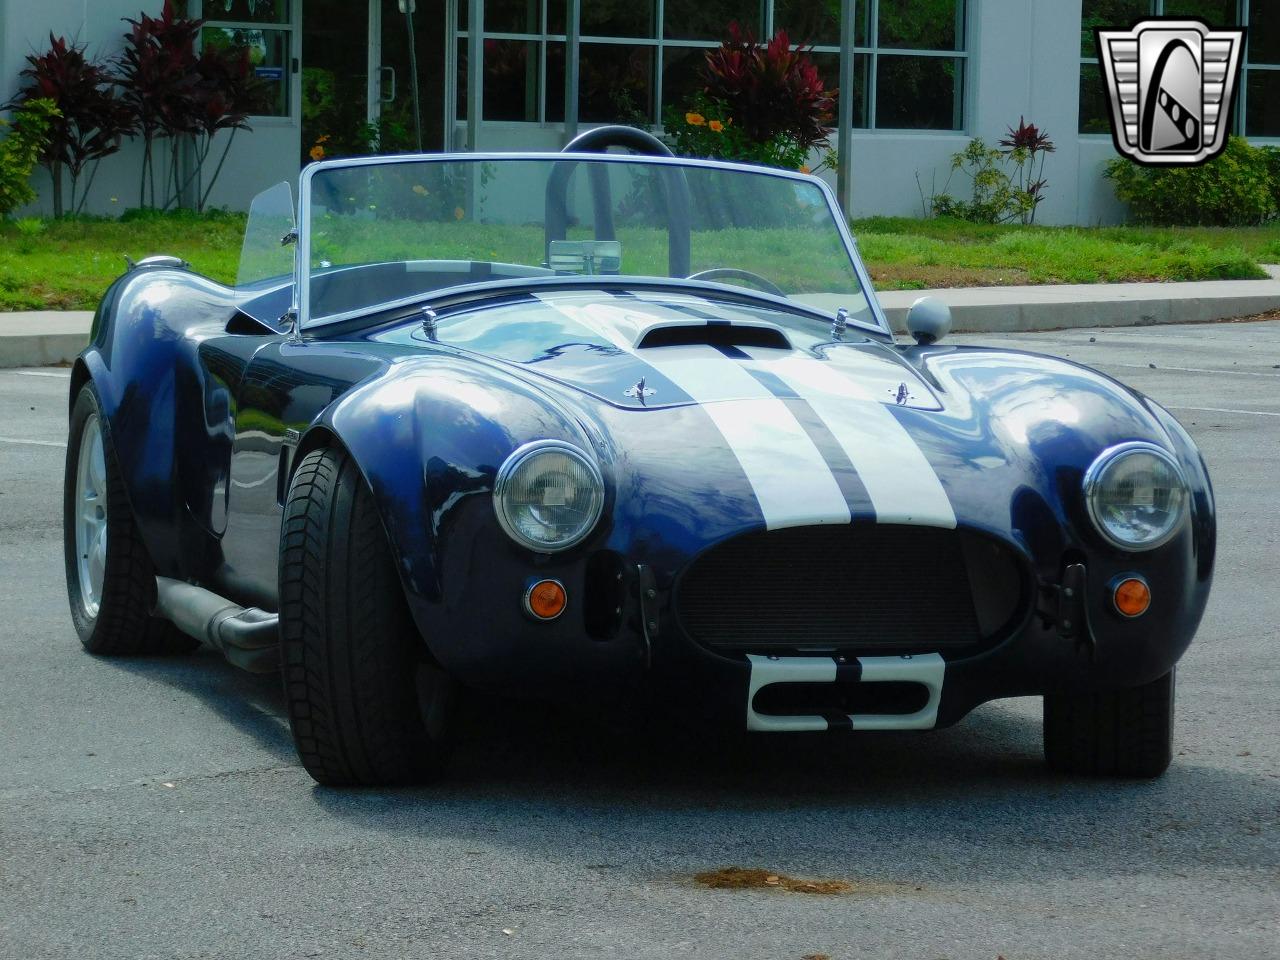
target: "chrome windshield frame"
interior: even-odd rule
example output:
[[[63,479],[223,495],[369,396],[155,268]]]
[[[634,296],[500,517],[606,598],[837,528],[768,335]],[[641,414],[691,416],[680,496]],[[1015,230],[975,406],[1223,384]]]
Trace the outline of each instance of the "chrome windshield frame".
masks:
[[[829,185],[816,176],[774,168],[715,160],[623,154],[540,152],[466,152],[362,157],[315,162],[304,168],[300,177],[297,220],[299,235],[295,265],[294,304],[298,331],[316,330],[361,316],[390,310],[426,298],[418,296],[399,302],[382,303],[312,322],[310,315],[312,180],[319,174],[330,170],[371,166],[450,162],[562,161],[566,159],[595,162],[707,168],[789,180],[815,185],[823,196],[875,323],[871,324],[851,318],[850,327],[893,338],[893,333],[860,255],[856,241]],[[447,295],[454,287],[437,290],[437,295]],[[794,300],[810,314],[816,309]],[[708,281],[707,288],[714,290],[722,286]]]

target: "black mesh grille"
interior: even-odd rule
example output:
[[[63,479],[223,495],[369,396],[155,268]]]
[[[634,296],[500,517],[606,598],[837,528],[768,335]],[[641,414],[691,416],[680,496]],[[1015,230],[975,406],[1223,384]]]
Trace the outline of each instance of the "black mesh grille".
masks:
[[[856,524],[799,528],[745,535],[716,546],[693,563],[681,580],[675,600],[683,629],[695,640],[716,650],[758,653],[847,650],[863,653],[960,652],[980,645],[1006,623],[1019,606],[1019,574],[1006,549],[959,531],[910,526]],[[969,563],[973,562],[983,597],[998,595],[1001,612],[993,619],[984,600],[985,632],[976,613]]]

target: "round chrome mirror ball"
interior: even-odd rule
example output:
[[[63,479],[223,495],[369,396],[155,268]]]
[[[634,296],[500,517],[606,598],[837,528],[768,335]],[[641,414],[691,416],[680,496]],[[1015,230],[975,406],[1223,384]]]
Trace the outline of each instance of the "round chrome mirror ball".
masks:
[[[952,318],[949,307],[940,300],[932,297],[921,297],[915,301],[908,313],[906,324],[909,333],[919,345],[930,345],[943,339],[951,330]]]

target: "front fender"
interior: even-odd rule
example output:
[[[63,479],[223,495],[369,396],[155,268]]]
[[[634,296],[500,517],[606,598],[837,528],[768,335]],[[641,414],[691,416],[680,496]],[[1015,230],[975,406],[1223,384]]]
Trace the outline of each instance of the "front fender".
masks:
[[[330,432],[354,459],[373,494],[415,620],[429,647],[439,649],[430,640],[458,620],[447,616],[446,605],[466,595],[467,581],[474,577],[482,582],[496,574],[491,565],[510,557],[510,567],[525,570],[536,561],[500,532],[489,498],[499,465],[519,446],[534,439],[560,439],[599,454],[600,446],[568,405],[499,369],[475,364],[462,369],[450,357],[425,357],[392,364],[382,373],[350,391],[325,410],[311,429]],[[498,551],[476,547],[497,542],[503,545]],[[609,469],[605,466],[607,497],[612,486]],[[311,445],[310,434],[302,439],[300,451]]]

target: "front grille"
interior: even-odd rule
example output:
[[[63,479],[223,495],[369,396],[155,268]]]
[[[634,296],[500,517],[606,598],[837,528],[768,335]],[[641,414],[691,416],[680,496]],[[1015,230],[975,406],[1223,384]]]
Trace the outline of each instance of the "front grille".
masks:
[[[958,530],[859,523],[853,525],[806,527],[744,535],[719,544],[694,561],[678,583],[676,613],[685,632],[700,644],[721,652],[784,653],[855,651],[862,654],[929,652],[967,653],[998,638],[1021,610],[1021,567],[1009,549],[988,538]]]

